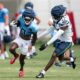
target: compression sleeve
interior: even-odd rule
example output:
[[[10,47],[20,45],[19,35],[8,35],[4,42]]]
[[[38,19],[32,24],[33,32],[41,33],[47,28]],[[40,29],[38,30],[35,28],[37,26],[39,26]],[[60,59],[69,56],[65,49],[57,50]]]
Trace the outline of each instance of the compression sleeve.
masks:
[[[31,42],[32,46],[36,44],[35,43],[37,39],[37,31],[35,34],[34,32],[32,38]]]
[[[51,44],[61,36],[64,32],[62,29],[59,29],[57,33],[47,42],[47,45],[50,45]]]
[[[54,30],[53,27],[50,27],[50,28],[44,31],[43,33],[39,34],[37,38],[39,39],[40,38],[48,34]]]

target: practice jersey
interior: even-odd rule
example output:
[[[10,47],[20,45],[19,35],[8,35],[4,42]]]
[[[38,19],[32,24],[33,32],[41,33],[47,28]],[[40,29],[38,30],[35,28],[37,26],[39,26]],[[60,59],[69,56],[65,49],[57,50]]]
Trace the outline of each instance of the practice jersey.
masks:
[[[64,32],[59,38],[61,41],[70,42],[72,42],[72,26],[70,21],[68,15],[66,15],[58,22],[53,21],[54,25],[53,25],[56,30],[58,30],[62,27],[63,27],[67,26],[66,30]]]
[[[9,13],[7,8],[2,8],[4,9],[0,9],[0,23],[4,23],[5,21],[5,16],[9,14]]]
[[[26,26],[25,23],[24,19],[21,17],[23,16],[19,17],[18,22],[19,20],[20,33],[21,34],[25,36],[31,36],[34,32],[35,34],[38,30],[38,29],[37,25],[33,22],[31,22],[29,26]]]

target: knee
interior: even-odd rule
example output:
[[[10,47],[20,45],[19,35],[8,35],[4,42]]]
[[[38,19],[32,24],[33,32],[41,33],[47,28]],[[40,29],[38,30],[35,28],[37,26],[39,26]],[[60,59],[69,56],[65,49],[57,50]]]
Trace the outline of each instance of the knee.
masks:
[[[15,50],[15,49],[9,48],[9,50],[12,54]]]
[[[52,56],[53,59],[57,57],[57,54],[55,53],[53,53]]]

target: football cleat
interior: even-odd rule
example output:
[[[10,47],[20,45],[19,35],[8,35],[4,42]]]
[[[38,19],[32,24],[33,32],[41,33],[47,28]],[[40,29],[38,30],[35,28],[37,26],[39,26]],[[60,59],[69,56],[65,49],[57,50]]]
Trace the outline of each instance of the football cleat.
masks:
[[[76,64],[73,62],[71,62],[73,70],[74,69],[76,68]]]
[[[17,53],[17,56],[12,58],[10,61],[10,64],[14,64],[16,60],[19,56]]]
[[[20,77],[24,77],[24,70],[21,70],[19,73],[19,77],[22,78]]]
[[[35,52],[34,51],[33,56],[36,56],[38,54]]]
[[[61,64],[57,63],[53,64],[58,67],[61,67]]]
[[[36,77],[37,78],[44,78],[44,74],[43,73],[39,73]]]

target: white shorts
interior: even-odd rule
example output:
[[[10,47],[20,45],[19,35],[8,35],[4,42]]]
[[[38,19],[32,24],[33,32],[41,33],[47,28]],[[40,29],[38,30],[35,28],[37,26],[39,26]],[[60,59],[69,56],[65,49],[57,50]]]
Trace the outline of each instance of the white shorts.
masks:
[[[20,36],[16,38],[13,42],[17,43],[19,47],[21,54],[26,55],[27,55],[28,52],[29,54],[28,47],[30,44],[31,46],[31,40],[23,40]],[[32,51],[31,49],[30,54]]]
[[[0,40],[3,41],[4,34],[5,28],[5,24],[4,23],[0,23]]]

